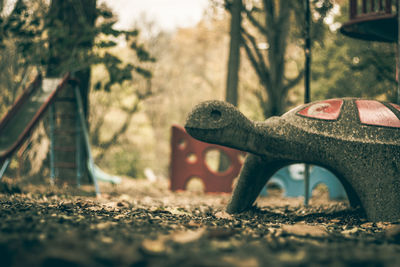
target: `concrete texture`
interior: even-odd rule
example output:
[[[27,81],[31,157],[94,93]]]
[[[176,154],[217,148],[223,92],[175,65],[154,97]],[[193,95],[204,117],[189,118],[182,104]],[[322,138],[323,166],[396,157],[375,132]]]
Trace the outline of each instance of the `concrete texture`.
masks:
[[[252,122],[233,106],[222,101],[210,101],[204,102],[195,107],[188,117],[185,127],[189,134],[202,141],[226,146],[249,152],[231,200],[227,208],[228,213],[240,213],[250,208],[265,184],[276,171],[286,165],[302,162],[321,166],[331,171],[339,178],[345,189],[352,206],[361,206],[365,211],[367,218],[372,221],[395,221],[400,219],[400,119],[400,107],[394,104],[350,98],[343,98],[310,103],[296,108],[279,117],[272,117],[263,122]]]

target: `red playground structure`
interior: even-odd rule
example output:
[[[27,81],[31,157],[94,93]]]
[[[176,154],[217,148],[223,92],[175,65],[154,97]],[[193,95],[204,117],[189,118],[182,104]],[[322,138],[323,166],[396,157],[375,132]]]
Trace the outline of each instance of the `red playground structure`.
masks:
[[[172,126],[171,149],[170,190],[174,191],[181,190],[185,190],[188,182],[193,178],[197,177],[202,179],[205,187],[204,192],[223,192],[230,193],[232,189],[233,180],[238,176],[242,165],[241,158],[245,153],[237,150],[217,145],[202,142],[194,139],[186,133],[185,129],[177,125]],[[230,166],[223,172],[212,171],[206,162],[206,154],[212,150],[218,150],[224,152],[230,160]]]

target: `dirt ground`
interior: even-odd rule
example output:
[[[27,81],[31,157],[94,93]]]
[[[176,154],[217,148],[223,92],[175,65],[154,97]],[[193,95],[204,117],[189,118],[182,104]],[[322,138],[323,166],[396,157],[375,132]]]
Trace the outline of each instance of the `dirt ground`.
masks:
[[[277,195],[258,199],[258,207],[243,214],[232,216],[223,211],[231,195],[209,195],[191,192],[170,193],[167,181],[153,183],[143,180],[124,179],[120,185],[101,184],[102,196],[97,198],[93,196],[93,188],[89,186],[80,190],[29,185],[22,188],[6,183],[1,183],[0,198],[0,266],[250,266],[400,266],[400,225],[382,222],[373,224],[365,219],[359,209],[350,209],[346,203],[329,201],[327,196],[322,193],[319,198],[313,198],[309,207],[304,207],[301,198],[283,198]]]

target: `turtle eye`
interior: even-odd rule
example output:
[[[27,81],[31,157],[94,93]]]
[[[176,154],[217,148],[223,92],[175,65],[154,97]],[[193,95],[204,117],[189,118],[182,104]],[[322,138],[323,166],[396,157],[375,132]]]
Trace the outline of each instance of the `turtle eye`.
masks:
[[[220,119],[222,115],[221,113],[222,112],[216,109],[213,109],[210,114],[211,119],[215,120],[215,121]]]

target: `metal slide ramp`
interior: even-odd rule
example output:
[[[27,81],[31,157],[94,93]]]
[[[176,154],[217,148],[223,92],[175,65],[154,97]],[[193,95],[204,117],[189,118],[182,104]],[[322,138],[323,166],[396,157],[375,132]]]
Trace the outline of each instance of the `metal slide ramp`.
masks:
[[[1,120],[0,123],[0,164],[10,157],[29,135],[32,130],[43,114],[54,99],[57,93],[70,78],[67,74],[63,79],[44,79],[43,81],[40,75],[34,80],[17,100],[11,108]]]

